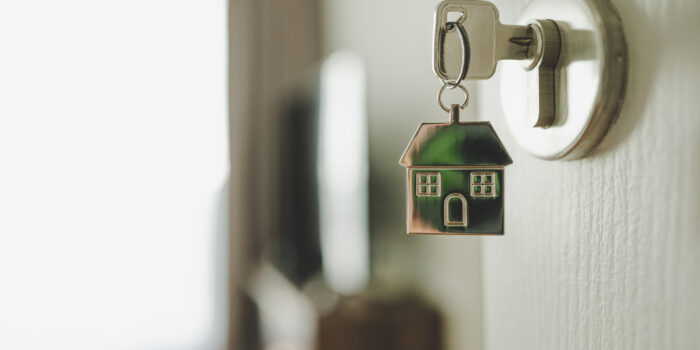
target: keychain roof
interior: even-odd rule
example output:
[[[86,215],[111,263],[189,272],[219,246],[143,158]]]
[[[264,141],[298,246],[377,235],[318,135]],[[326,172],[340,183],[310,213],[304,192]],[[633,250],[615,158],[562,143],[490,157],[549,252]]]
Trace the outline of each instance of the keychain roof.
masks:
[[[445,167],[464,166],[504,166],[513,163],[511,158],[489,122],[474,122],[462,123],[453,121],[446,123],[424,123],[420,125],[410,142],[400,160],[400,164],[405,167],[426,166],[441,166]]]

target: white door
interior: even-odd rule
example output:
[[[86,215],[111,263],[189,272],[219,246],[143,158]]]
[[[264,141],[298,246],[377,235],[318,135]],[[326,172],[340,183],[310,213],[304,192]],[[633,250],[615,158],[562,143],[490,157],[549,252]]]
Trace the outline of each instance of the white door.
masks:
[[[700,41],[695,37],[700,31],[700,1],[615,0],[625,28],[629,48],[630,74],[627,96],[621,116],[599,149],[586,159],[572,162],[551,162],[535,159],[517,146],[511,133],[501,135],[515,162],[507,171],[508,195],[506,199],[506,239],[485,241],[483,246],[485,346],[489,349],[697,349],[700,343],[700,195],[700,137],[700,100],[697,96],[700,89]],[[480,117],[489,117],[497,130],[509,130],[502,117],[499,87],[500,76],[480,85],[478,104]],[[528,1],[496,0],[503,23],[512,23]]]

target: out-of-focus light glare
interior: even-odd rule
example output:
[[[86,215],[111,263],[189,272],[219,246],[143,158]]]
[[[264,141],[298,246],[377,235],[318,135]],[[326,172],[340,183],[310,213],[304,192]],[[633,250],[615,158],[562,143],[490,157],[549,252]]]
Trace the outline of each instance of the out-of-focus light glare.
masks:
[[[225,269],[226,181],[228,174],[226,90],[226,3],[220,0],[76,1],[29,0],[0,2],[0,48],[0,178],[0,349],[219,349],[225,347],[226,313]]]
[[[272,266],[263,262],[248,285],[250,293],[255,299],[260,312],[264,349],[269,350],[279,350],[283,349],[296,350],[306,350],[313,349],[314,333],[316,322],[316,317],[314,306],[308,298],[292,284],[277,270]]]
[[[338,292],[348,294],[360,291],[366,286],[369,278],[368,217],[368,157],[367,124],[365,94],[365,71],[363,63],[357,55],[347,52],[339,52],[332,55],[325,60],[321,69],[320,132],[318,174],[319,182],[321,238],[324,275],[330,286]]]

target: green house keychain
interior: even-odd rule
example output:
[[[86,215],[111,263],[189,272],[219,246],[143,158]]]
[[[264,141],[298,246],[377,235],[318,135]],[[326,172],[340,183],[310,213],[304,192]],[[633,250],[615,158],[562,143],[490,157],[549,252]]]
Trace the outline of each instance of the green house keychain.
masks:
[[[407,232],[412,234],[481,235],[502,235],[504,231],[504,166],[511,164],[512,160],[489,122],[460,122],[459,113],[468,103],[468,92],[460,83],[467,73],[469,62],[469,45],[465,30],[457,20],[445,25],[445,32],[456,29],[462,40],[462,70],[455,81],[443,81],[443,86],[438,95],[438,101],[441,107],[450,114],[450,121],[446,123],[423,123],[417,130],[400,160],[400,165],[407,168]],[[466,94],[463,105],[452,105],[449,109],[443,105],[441,97],[444,90],[458,87]]]
[[[401,158],[400,164],[407,168],[407,225],[408,233],[419,234],[503,234],[504,208],[504,167],[513,162],[489,122],[477,122],[459,123],[459,105],[453,105],[450,111],[451,119],[450,123],[423,123],[418,129]]]

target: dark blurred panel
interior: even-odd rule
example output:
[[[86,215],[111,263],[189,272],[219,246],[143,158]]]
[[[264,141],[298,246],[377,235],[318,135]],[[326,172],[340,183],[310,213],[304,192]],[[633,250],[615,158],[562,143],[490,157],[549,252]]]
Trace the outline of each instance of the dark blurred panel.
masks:
[[[318,69],[311,69],[296,81],[284,102],[281,110],[279,143],[280,147],[279,154],[280,173],[278,174],[279,184],[278,208],[279,218],[279,232],[273,234],[271,242],[271,254],[274,265],[293,283],[300,285],[313,275],[321,271],[321,255],[319,239],[319,223],[317,165],[318,123]]]
[[[238,292],[238,303],[242,322],[238,324],[239,329],[237,330],[236,334],[241,334],[242,336],[232,341],[231,348],[235,350],[263,350],[262,337],[260,327],[259,310],[257,305],[253,299],[245,292]]]

